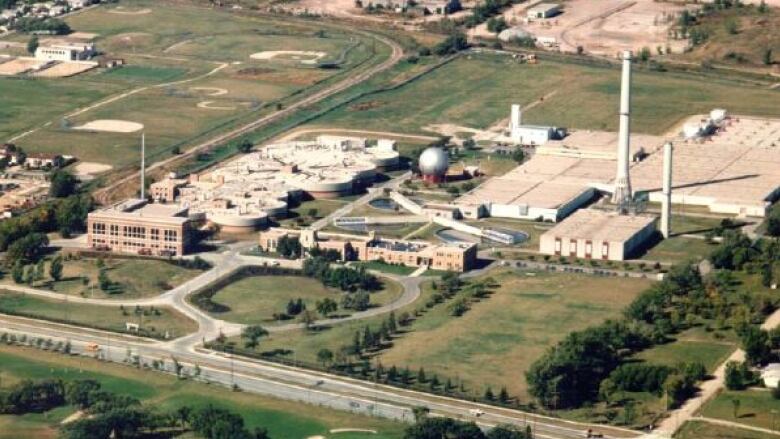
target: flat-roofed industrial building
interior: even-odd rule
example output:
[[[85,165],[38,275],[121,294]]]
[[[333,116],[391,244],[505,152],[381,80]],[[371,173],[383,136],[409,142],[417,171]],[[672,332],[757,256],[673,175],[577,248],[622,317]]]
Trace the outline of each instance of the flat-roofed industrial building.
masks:
[[[540,252],[549,255],[587,259],[596,259],[616,261],[622,261],[637,253],[646,245],[656,231],[656,217],[648,215],[620,215],[614,212],[591,209],[580,209],[541,236],[540,241]]]

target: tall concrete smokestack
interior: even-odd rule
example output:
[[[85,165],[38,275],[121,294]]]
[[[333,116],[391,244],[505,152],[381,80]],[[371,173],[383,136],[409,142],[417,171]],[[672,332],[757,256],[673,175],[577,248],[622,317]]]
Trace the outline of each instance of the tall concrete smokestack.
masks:
[[[673,146],[671,142],[665,143],[663,148],[664,152],[663,161],[662,204],[661,227],[661,232],[664,238],[669,238],[671,230],[671,202],[672,180],[672,166]]]
[[[632,197],[632,193],[629,175],[630,133],[630,113],[631,65],[632,55],[630,51],[624,51],[622,54],[622,78],[621,91],[620,114],[619,140],[617,156],[617,171],[614,191],[613,193],[612,202],[617,205],[620,212],[626,212],[631,201]]]
[[[510,127],[510,135],[514,137],[517,131],[522,123],[522,110],[520,104],[514,104],[511,106]]]
[[[142,132],[141,143],[141,164],[140,177],[141,181],[140,198],[145,200],[145,132]]]

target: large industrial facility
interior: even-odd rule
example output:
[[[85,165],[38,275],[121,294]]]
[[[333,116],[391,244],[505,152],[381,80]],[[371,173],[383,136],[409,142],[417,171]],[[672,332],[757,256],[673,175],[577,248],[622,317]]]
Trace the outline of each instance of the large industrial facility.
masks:
[[[332,198],[350,194],[361,188],[372,184],[379,172],[397,167],[399,162],[399,155],[392,140],[379,139],[373,147],[367,139],[346,137],[320,136],[314,141],[300,141],[269,145],[257,152],[250,153],[202,175],[193,175],[188,179],[166,179],[152,184],[150,189],[154,200],[165,203],[175,203],[189,208],[192,212],[204,214],[207,221],[228,229],[252,229],[265,225],[270,217],[279,217],[287,214],[288,204],[306,197],[319,198]]]

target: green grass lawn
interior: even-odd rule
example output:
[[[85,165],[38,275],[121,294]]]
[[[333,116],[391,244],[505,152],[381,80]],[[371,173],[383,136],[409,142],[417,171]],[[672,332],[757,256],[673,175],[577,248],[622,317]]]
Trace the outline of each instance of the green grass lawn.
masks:
[[[666,365],[672,367],[681,362],[702,362],[709,372],[713,372],[717,366],[721,363],[736,349],[736,345],[728,343],[718,343],[705,341],[684,340],[656,346],[652,348],[641,352],[636,357],[649,363]]]
[[[707,403],[702,410],[702,416],[734,422],[767,429],[780,429],[780,417],[776,414],[780,412],[780,400],[773,398],[770,391],[766,389],[749,389],[742,391],[731,391],[725,390]],[[739,400],[739,408],[734,417],[734,400]]]
[[[11,292],[0,289],[0,313],[14,314],[61,322],[65,322],[118,332],[125,332],[125,323],[139,323],[143,329],[156,336],[162,337],[167,332],[171,338],[182,336],[197,330],[197,324],[182,314],[166,307],[155,307],[156,312],[148,308],[141,309],[147,311],[146,315],[136,313],[134,308],[127,308],[124,313],[119,306],[103,306],[60,302]]]
[[[258,117],[265,103],[292,98],[297,93],[323,87],[329,81],[348,75],[352,68],[361,68],[364,61],[384,56],[388,51],[379,46],[374,53],[368,37],[322,25],[314,26],[287,19],[250,17],[217,10],[205,12],[201,8],[179,2],[138,0],[133,7],[150,9],[151,13],[136,15],[116,15],[111,13],[112,7],[97,8],[66,18],[73,30],[96,33],[96,45],[109,56],[126,59],[126,66],[109,71],[98,70],[74,77],[43,80],[0,78],[0,117],[9,122],[0,127],[0,136],[18,134],[34,128],[38,130],[18,140],[18,144],[28,151],[61,153],[66,151],[84,161],[93,161],[123,167],[137,163],[138,136],[134,134],[92,133],[67,129],[97,119],[118,119],[143,123],[147,137],[147,159],[153,161],[169,157],[174,146],[184,149],[197,140]],[[293,60],[280,62],[250,60],[249,54],[281,47],[290,50],[321,50],[337,58],[349,48],[339,69],[318,69]],[[109,96],[135,88],[161,84],[171,83],[163,88],[150,88],[70,118],[68,126],[59,121],[63,116]],[[208,91],[192,89],[199,87],[223,88],[227,93],[211,96]],[[200,77],[224,64],[223,68],[208,77]],[[212,101],[209,105],[218,109],[197,107],[205,101]]]
[[[286,305],[291,300],[303,299],[307,309],[316,312],[316,302],[327,297],[332,299],[339,303],[343,293],[337,289],[325,287],[320,281],[311,278],[300,276],[250,276],[237,281],[219,290],[211,301],[228,307],[231,310],[223,313],[211,313],[216,317],[228,321],[247,324],[265,324],[274,321],[273,313],[286,313]],[[401,285],[388,279],[382,278],[383,289],[371,294],[371,305],[379,306],[396,300],[403,292]],[[349,310],[339,310],[336,314],[342,315],[349,314]]]
[[[348,201],[341,199],[315,199],[301,202],[299,205],[294,207],[289,210],[289,217],[279,221],[280,225],[287,227],[305,227],[322,218],[345,206]]]
[[[674,437],[676,439],[777,439],[776,435],[737,428],[710,424],[710,423],[699,421],[687,421]]]
[[[510,393],[527,401],[526,385],[523,373],[538,356],[572,330],[584,328],[604,319],[617,316],[625,305],[650,284],[646,280],[593,278],[559,273],[539,273],[533,276],[502,270],[489,273],[500,286],[491,297],[471,305],[471,310],[458,319],[450,315],[447,303],[438,305],[421,315],[389,349],[380,353],[376,360],[386,366],[409,367],[413,370],[423,366],[429,375],[435,373],[441,378],[461,379],[469,390],[481,395],[487,385],[493,386],[494,391],[505,385]],[[259,351],[289,350],[287,358],[316,363],[316,353],[324,347],[338,353],[339,348],[350,343],[355,332],[361,332],[366,325],[377,329],[385,316],[354,322],[348,322],[318,331],[296,331],[274,334],[262,341]],[[398,311],[396,315],[421,309],[434,293],[429,285],[425,283],[420,300]]]
[[[106,72],[103,78],[120,78],[132,81],[143,81],[162,82],[174,80],[184,75],[187,70],[180,68],[170,68],[145,66],[130,65]]]
[[[166,375],[115,364],[103,363],[89,359],[69,357],[37,350],[1,345],[0,350],[0,370],[3,387],[23,379],[42,379],[56,377],[66,380],[94,379],[102,383],[104,388],[110,391],[131,395],[140,399],[146,404],[164,410],[172,410],[184,405],[198,406],[210,403],[233,410],[243,416],[249,428],[264,427],[274,439],[299,439],[317,435],[328,435],[329,429],[342,428],[358,428],[378,430],[376,435],[355,434],[347,436],[351,439],[375,438],[380,439],[401,438],[404,425],[393,422],[240,392],[231,392],[225,388],[176,379]],[[17,416],[0,415],[0,439],[15,439],[20,437],[41,438],[55,438],[59,421],[74,411],[67,407],[48,412],[41,415]]]
[[[99,271],[96,258],[83,258],[64,261],[63,279],[56,282],[49,278],[43,281],[34,283],[33,287],[47,289],[64,294],[95,298],[131,299],[157,296],[201,274],[201,270],[183,268],[162,260],[129,259],[107,258],[104,262],[110,280],[117,284],[117,288],[113,289],[109,292],[104,292],[99,289],[97,280]],[[13,280],[7,277],[0,282],[12,284]],[[51,261],[47,260],[46,264],[47,270]]]
[[[567,64],[546,60],[536,65],[520,64],[505,56],[473,55],[457,60],[418,80],[394,90],[371,95],[314,121],[318,125],[326,124],[344,128],[383,129],[392,125],[396,131],[423,133],[423,127],[435,123],[452,123],[485,129],[508,115],[511,103],[529,104],[556,89],[556,94],[545,99],[543,103],[524,113],[524,119],[529,123],[549,124],[579,129],[617,130],[618,120],[615,116],[619,95],[619,69]],[[706,112],[718,106],[728,107],[733,114],[780,116],[780,108],[775,104],[780,92],[768,92],[765,87],[687,76],[678,74],[637,71],[634,76],[633,99],[634,124],[632,128],[641,133],[662,134],[688,115]]]
[[[715,246],[702,239],[689,238],[681,236],[674,236],[660,242],[644,254],[641,259],[654,261],[667,262],[676,264],[691,261],[698,261],[708,257],[710,253],[714,250]]]
[[[369,261],[367,262],[362,262],[354,264],[356,266],[360,266],[370,270],[374,270],[382,272],[387,273],[405,276],[411,274],[417,269],[413,267],[407,267],[403,265],[393,265],[379,261]]]

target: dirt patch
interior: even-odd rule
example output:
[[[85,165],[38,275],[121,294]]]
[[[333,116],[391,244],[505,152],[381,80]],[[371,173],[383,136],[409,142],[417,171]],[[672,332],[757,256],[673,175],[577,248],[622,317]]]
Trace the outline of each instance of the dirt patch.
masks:
[[[83,176],[96,175],[111,170],[112,166],[105,164],[93,162],[78,162],[72,169],[74,175],[79,176]]]
[[[120,47],[131,47],[137,45],[142,45],[150,43],[152,39],[152,35],[150,33],[136,32],[128,33],[119,34],[107,39],[106,43],[111,46]]]
[[[131,15],[143,15],[148,14],[152,12],[152,10],[148,8],[138,9],[127,9],[121,6],[116,7],[116,8],[108,10],[107,12],[112,14]]]
[[[54,78],[75,76],[75,75],[97,68],[99,63],[86,61],[79,61],[77,62],[60,62],[52,66],[36,72],[32,73],[32,76]]]
[[[314,51],[264,51],[250,55],[250,58],[254,60],[272,60],[277,59],[297,61],[303,64],[315,64],[320,59],[324,58],[327,54],[326,52]]]
[[[381,101],[371,101],[353,104],[347,108],[351,111],[365,111],[373,109],[379,108],[385,105],[385,103]]]
[[[117,120],[95,120],[71,129],[78,130],[123,133],[130,133],[139,131],[143,129],[145,125],[138,123],[129,121]]]

